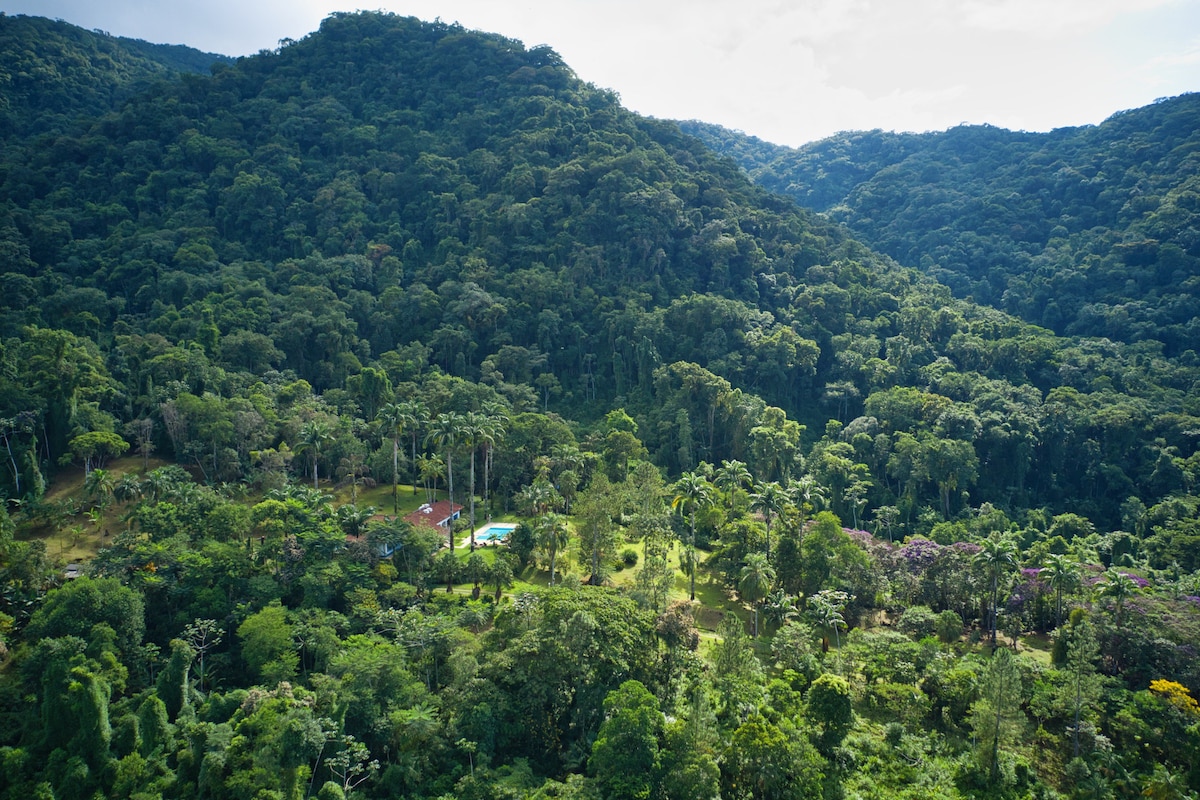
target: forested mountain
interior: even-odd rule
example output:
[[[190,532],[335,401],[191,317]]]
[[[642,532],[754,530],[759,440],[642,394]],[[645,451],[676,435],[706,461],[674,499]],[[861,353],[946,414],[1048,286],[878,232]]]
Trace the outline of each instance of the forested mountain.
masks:
[[[1157,341],[1173,356],[1195,348],[1200,339],[1200,194],[1200,94],[1187,94],[1116,114],[1098,126],[1059,129],[1046,134],[1015,132],[988,126],[961,126],[942,133],[897,134],[880,131],[845,133],[792,150],[703,123],[684,123],[683,128],[737,161],[761,184],[847,225],[862,241],[906,265],[917,266],[956,292],[1064,334],[1104,337],[1123,342]]]
[[[847,228],[763,188],[676,125],[628,113],[612,93],[582,82],[551,48],[390,14],[333,14],[309,37],[196,74],[140,46],[81,75],[68,67],[126,44],[39,21],[0,64],[39,63],[10,94],[0,180],[0,543],[0,793],[10,796],[601,798],[1136,795],[1146,785],[1200,788],[1196,764],[1200,569],[1199,360],[1154,341],[1068,338],[973,301],[857,241]],[[438,498],[461,505],[463,530],[439,531],[402,518]],[[506,546],[475,547],[475,522],[510,514]]]
[[[87,31],[67,23],[23,15],[9,16],[0,13],[0,138],[58,131],[76,117],[95,116],[112,110],[154,81],[168,79],[183,73],[207,73],[214,63],[231,61],[228,57],[205,53],[180,45],[163,45]]]

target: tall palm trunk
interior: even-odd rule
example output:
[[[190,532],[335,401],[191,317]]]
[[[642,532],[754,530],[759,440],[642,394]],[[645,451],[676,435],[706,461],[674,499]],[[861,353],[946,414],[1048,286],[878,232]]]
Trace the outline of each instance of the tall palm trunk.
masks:
[[[472,552],[476,549],[475,534],[476,523],[475,516],[475,451],[472,447],[471,456],[470,485],[469,502],[470,509],[469,514],[471,531],[470,536],[470,548]]]
[[[695,505],[694,502],[691,511],[691,532],[689,544],[689,553],[690,563],[689,567],[690,587],[690,600],[695,602],[695,576],[697,569],[695,553],[695,532],[696,526],[695,513]]]
[[[393,506],[393,511],[394,515],[398,515],[398,439],[394,436],[392,437],[393,447],[393,484],[392,488]]]
[[[453,484],[452,455],[451,450],[447,447],[446,463],[447,467],[448,497],[450,506],[451,518],[448,524],[449,531],[448,538],[449,548],[452,553],[454,549],[454,528],[453,511],[454,499]]]
[[[484,464],[484,506],[488,521],[491,522],[490,489],[489,483],[490,477],[489,475],[492,456],[492,448],[489,444],[485,449]]]
[[[416,444],[417,434],[415,429],[412,435],[412,492],[415,497],[417,494],[417,473]]]

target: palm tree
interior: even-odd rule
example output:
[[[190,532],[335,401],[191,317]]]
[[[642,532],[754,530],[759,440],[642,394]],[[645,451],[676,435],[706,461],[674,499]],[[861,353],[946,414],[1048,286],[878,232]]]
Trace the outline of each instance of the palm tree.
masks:
[[[121,478],[114,487],[114,497],[120,502],[126,502],[141,497],[143,490],[143,486],[141,481],[138,477],[128,472],[123,474]]]
[[[87,495],[95,498],[102,512],[106,508],[109,501],[113,498],[116,484],[112,475],[108,470],[97,467],[91,470],[86,477],[84,483],[84,489]]]
[[[470,538],[470,548],[473,552],[476,546],[475,539],[476,520],[475,515],[475,481],[476,449],[488,423],[487,419],[483,414],[471,411],[467,413],[462,421],[461,430],[466,443],[470,452],[470,481],[469,502]]]
[[[754,637],[758,636],[759,601],[766,597],[776,577],[776,573],[764,553],[749,553],[746,558],[746,562],[740,572],[738,588],[739,594],[743,599],[751,603],[754,609],[753,625]]]
[[[390,439],[392,446],[392,486],[393,514],[398,516],[398,441],[403,425],[402,418],[405,412],[400,404],[389,403],[382,406],[379,410],[376,418],[381,424],[381,431],[386,439]]]
[[[444,463],[440,456],[434,455],[418,457],[417,464],[428,503],[433,503],[435,498],[437,480],[443,473]]]
[[[715,483],[728,494],[731,513],[734,509],[737,489],[751,485],[752,477],[745,463],[737,460],[725,460],[716,472]]]
[[[763,603],[764,615],[769,623],[774,623],[777,629],[787,622],[798,616],[797,605],[797,598],[786,593],[784,589],[780,587],[768,594]]]
[[[336,512],[336,517],[338,525],[347,536],[358,537],[377,510],[374,506],[366,506],[361,508],[354,504],[346,504],[339,507]]]
[[[488,572],[487,581],[495,587],[494,601],[499,604],[504,589],[512,585],[514,577],[514,572],[512,562],[505,553],[498,553]]]
[[[867,492],[869,483],[858,480],[853,480],[849,487],[844,492],[844,499],[851,509],[853,526],[855,530],[859,530],[859,513],[864,510],[867,503]]]
[[[1062,599],[1063,593],[1077,587],[1079,578],[1079,567],[1078,563],[1061,554],[1049,554],[1046,560],[1046,565],[1040,571],[1046,575],[1050,587],[1055,591],[1056,599],[1056,627],[1062,626]]]
[[[432,428],[427,436],[427,442],[431,441],[438,447],[444,448],[448,491],[448,498],[452,508],[454,504],[453,477],[453,450],[460,443],[463,433],[463,417],[456,412],[450,411],[439,415],[435,420]],[[454,545],[453,524],[449,536],[449,546],[452,552]]]
[[[484,505],[489,522],[491,518],[490,493],[490,473],[495,447],[503,437],[508,419],[506,406],[498,402],[490,401],[482,404],[482,410],[487,419],[487,423],[484,427],[484,431],[480,435],[480,442],[484,447]]]
[[[561,497],[546,476],[540,476],[518,493],[517,500],[521,508],[526,512],[528,516],[539,517],[545,514],[552,508],[557,507]]]
[[[881,529],[886,529],[889,541],[893,542],[893,528],[899,517],[900,511],[896,506],[888,505],[884,505],[875,509],[876,536],[878,536]]]
[[[807,474],[796,480],[788,483],[788,491],[792,501],[800,511],[805,518],[823,506],[827,499],[825,491],[812,476]]]
[[[695,471],[683,474],[676,485],[677,492],[671,503],[672,508],[678,510],[687,509],[690,514],[690,531],[689,550],[690,600],[695,601],[695,576],[696,570],[695,547],[696,513],[698,507],[711,505],[713,500],[711,484]]]
[[[152,502],[156,503],[165,496],[178,484],[179,478],[174,468],[160,467],[146,473],[142,486],[143,492],[149,494]]]
[[[313,489],[319,489],[318,480],[318,464],[320,455],[325,443],[333,439],[331,426],[323,420],[312,420],[303,424],[300,430],[300,440],[294,452],[300,453],[309,452],[312,463]]]
[[[765,484],[759,484],[755,493],[751,495],[750,510],[763,512],[766,525],[766,557],[770,558],[770,534],[772,518],[781,515],[788,504],[788,494],[778,482],[770,482]]]
[[[990,594],[989,615],[991,641],[994,648],[996,644],[997,634],[998,600],[1000,581],[1004,574],[1016,567],[1017,549],[1015,542],[1007,537],[994,535],[980,542],[981,550],[974,556],[973,563],[982,569],[988,581]]]
[[[832,629],[835,634],[835,647],[840,651],[840,629],[846,627],[846,623],[842,613],[852,598],[849,594],[843,591],[826,589],[818,592],[809,599],[808,604],[811,611],[818,624],[824,628]]]
[[[1105,574],[1105,581],[1100,591],[1100,595],[1113,598],[1115,607],[1115,620],[1118,631],[1122,626],[1123,607],[1126,599],[1135,593],[1138,587],[1135,581],[1128,575],[1110,567]]]
[[[420,401],[414,399],[397,404],[399,409],[398,420],[399,425],[410,433],[412,446],[411,455],[412,460],[411,464],[413,481],[412,483],[413,495],[416,495],[417,463],[416,449],[417,445],[417,438],[422,428],[428,421],[428,410]]]
[[[555,579],[556,559],[558,551],[567,546],[569,532],[566,519],[563,515],[551,512],[544,515],[536,528],[536,535],[539,548],[546,552],[549,558],[550,576],[550,585],[554,585]]]

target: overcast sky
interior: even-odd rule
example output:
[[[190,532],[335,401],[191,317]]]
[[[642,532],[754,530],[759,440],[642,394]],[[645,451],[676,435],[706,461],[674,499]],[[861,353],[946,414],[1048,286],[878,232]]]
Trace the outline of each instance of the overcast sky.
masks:
[[[436,18],[554,48],[583,80],[617,91],[627,108],[654,117],[711,121],[781,144],[797,145],[845,130],[878,128],[901,131],[942,130],[967,121],[1033,131],[1100,122],[1114,112],[1146,105],[1158,98],[1200,90],[1200,0],[448,0],[375,0],[366,5],[428,20]],[[0,0],[0,11],[55,17],[88,28],[160,43],[183,44],[228,55],[246,55],[310,33],[333,10],[355,10],[360,4],[325,0]]]

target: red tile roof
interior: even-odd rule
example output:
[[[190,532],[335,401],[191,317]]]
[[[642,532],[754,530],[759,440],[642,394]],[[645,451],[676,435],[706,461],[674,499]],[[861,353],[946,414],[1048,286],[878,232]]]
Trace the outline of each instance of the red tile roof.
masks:
[[[424,504],[416,511],[405,516],[404,520],[414,525],[424,525],[432,527],[445,527],[450,519],[457,516],[463,510],[463,506],[456,504],[452,504],[448,501],[438,501],[432,504]]]

